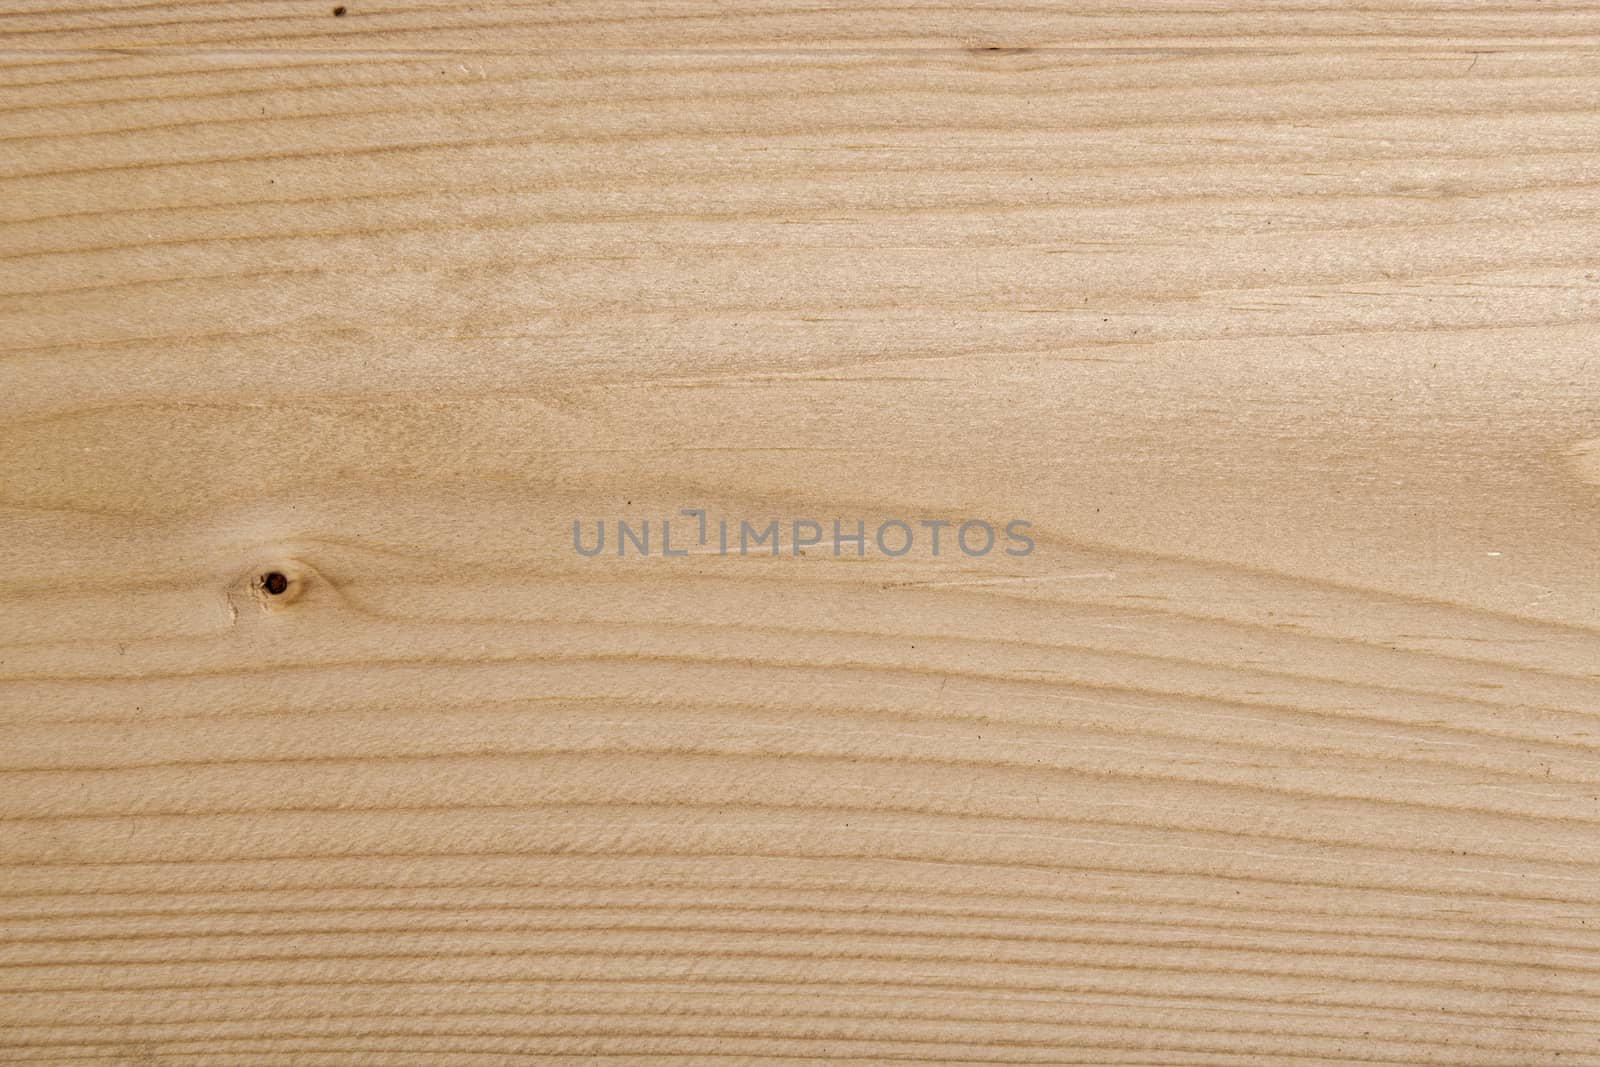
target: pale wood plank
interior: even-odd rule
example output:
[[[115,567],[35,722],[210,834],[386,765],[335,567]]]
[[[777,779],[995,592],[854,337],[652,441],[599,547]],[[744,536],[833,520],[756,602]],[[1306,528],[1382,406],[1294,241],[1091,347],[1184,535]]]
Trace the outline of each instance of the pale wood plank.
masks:
[[[1393,24],[1332,46],[1341,7],[1292,14],[1305,48],[1006,54],[922,47],[948,31],[889,10],[851,21],[795,8],[777,33],[756,7],[720,17],[720,49],[687,48],[711,17],[572,17],[567,52],[405,56],[424,29],[475,48],[475,10],[414,5],[368,54],[322,54],[286,4],[236,5],[241,25],[213,27],[208,6],[15,7],[32,49],[183,46],[193,54],[16,56],[0,70],[0,552],[0,1060],[80,1064],[920,1063],[1597,1065],[1600,1061],[1599,467],[1595,305],[1599,64],[1531,9],[1469,7],[1405,32],[1436,45],[1465,25],[1541,47],[1385,51]],[[572,518],[660,519],[692,504],[737,517],[1031,519],[1038,546],[1030,557],[580,559],[569,547]],[[1106,10],[1096,37],[1062,14],[1035,41],[1230,43],[1243,16],[1160,15],[1163,31]],[[507,50],[562,9],[502,9]]]
[[[1430,47],[1494,49],[1534,47],[1591,48],[1600,34],[1600,8],[1590,2],[1378,0],[1355,4],[1332,0],[1280,0],[1245,6],[1174,0],[1094,0],[1066,5],[997,0],[965,0],[961,4],[900,3],[853,4],[752,0],[735,5],[703,0],[506,0],[492,5],[451,0],[347,0],[343,3],[301,0],[14,0],[0,16],[0,48],[30,50],[105,48],[409,49],[469,51],[607,49],[645,50],[962,48],[983,49],[1352,49]]]

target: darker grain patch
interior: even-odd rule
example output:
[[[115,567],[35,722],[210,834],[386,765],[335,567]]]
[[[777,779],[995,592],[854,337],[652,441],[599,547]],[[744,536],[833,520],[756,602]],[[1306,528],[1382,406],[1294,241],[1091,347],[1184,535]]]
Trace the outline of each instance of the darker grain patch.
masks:
[[[968,54],[980,58],[1006,56],[1021,56],[1034,54],[1038,50],[1031,47],[1013,47],[994,45],[967,47]]]

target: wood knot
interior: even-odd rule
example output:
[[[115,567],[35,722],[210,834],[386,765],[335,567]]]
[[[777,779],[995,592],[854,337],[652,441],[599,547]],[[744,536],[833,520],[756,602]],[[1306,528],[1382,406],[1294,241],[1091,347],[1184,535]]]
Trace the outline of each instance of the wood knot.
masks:
[[[312,571],[288,559],[265,564],[253,570],[247,582],[250,592],[261,607],[270,611],[293,604],[304,596],[311,581]]]

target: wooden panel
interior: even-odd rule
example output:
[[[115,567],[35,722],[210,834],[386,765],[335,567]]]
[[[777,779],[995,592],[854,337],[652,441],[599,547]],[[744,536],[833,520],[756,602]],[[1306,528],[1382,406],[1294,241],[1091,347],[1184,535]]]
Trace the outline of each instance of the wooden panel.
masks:
[[[1276,9],[1273,46],[1237,47],[1259,18],[1241,10],[828,9],[418,5],[342,17],[283,3],[22,5],[0,24],[0,515],[0,1061],[55,1064],[481,1065],[517,1062],[1600,1065],[1600,386],[1600,56],[1578,46],[1594,10],[1543,5]],[[1031,522],[1031,553],[968,555],[918,522]],[[719,554],[716,520],[784,523],[780,553]],[[980,23],[1033,52],[934,47]],[[652,524],[652,553],[616,555],[616,520]],[[914,550],[886,556],[869,533],[901,519]],[[573,520],[612,536],[599,557],[574,552]],[[869,530],[867,554],[831,542],[833,521]],[[794,519],[825,531],[797,553]],[[662,520],[690,552],[662,556]]]
[[[756,49],[804,50],[878,48],[1157,49],[1198,47],[1360,49],[1422,46],[1483,49],[1541,47],[1592,49],[1600,35],[1600,10],[1594,3],[1467,0],[1448,5],[1426,0],[1375,0],[1357,5],[1335,0],[1275,0],[1250,6],[1197,3],[1192,0],[1093,0],[1070,4],[1023,3],[1018,0],[964,0],[960,4],[878,3],[868,4],[751,0],[735,5],[702,0],[512,0],[491,5],[457,0],[191,0],[12,0],[0,18],[0,47],[22,49],[243,47],[281,49],[567,50],[600,48],[697,50]]]

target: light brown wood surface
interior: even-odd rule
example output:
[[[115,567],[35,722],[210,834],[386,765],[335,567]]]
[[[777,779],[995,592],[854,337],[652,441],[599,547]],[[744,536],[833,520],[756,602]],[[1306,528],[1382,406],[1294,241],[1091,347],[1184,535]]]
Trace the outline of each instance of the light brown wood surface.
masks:
[[[0,15],[0,1062],[165,1067],[483,1067],[496,1063],[1600,1066],[1600,8],[1587,4],[1016,5],[398,4],[19,2]],[[834,556],[830,544],[778,556],[580,557],[571,522],[675,520],[685,507],[732,519],[1032,521],[1030,556]]]

